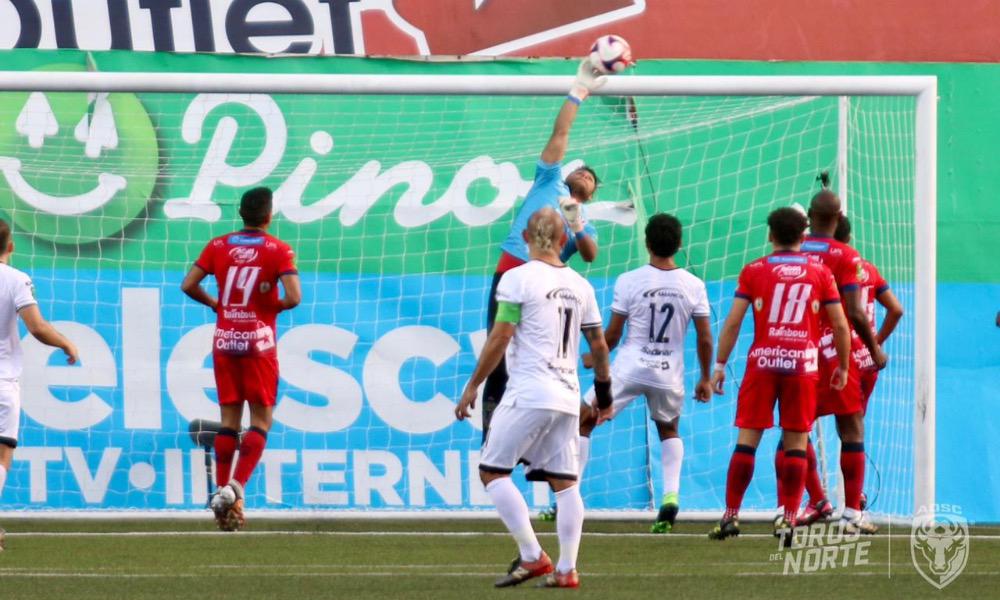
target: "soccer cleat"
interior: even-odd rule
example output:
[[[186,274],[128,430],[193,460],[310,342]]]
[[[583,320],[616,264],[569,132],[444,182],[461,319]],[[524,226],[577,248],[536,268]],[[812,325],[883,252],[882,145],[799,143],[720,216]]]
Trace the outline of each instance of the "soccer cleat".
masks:
[[[526,562],[520,559],[515,560],[507,574],[496,581],[494,585],[499,588],[504,587],[516,586],[530,579],[548,574],[554,571],[553,563],[546,553],[542,552],[541,556],[536,561]]]
[[[245,526],[244,501],[244,488],[237,480],[233,480],[227,485],[232,489],[236,499],[231,505],[227,514],[227,523],[230,527],[229,531],[237,531],[241,529]]]
[[[869,521],[862,515],[851,519],[844,517],[840,518],[840,525],[844,533],[850,535],[860,534],[865,535],[872,535],[878,532],[879,527]]]
[[[229,527],[227,517],[230,508],[236,500],[234,492],[228,486],[224,486],[217,489],[211,497],[209,505],[213,512],[217,526],[220,530],[229,531]]]
[[[833,515],[834,509],[832,505],[828,500],[824,498],[814,505],[810,503],[797,518],[797,524],[807,526],[819,521],[823,521],[827,520]]]
[[[775,519],[773,535],[782,541],[782,545],[786,548],[791,548],[794,536],[793,533],[795,526],[791,523],[782,515]]]
[[[211,498],[210,505],[213,511],[217,525],[221,531],[237,531],[245,525],[243,490],[242,486],[235,480],[217,489]]]
[[[739,523],[737,518],[733,517],[728,519],[723,519],[708,534],[709,539],[719,540],[723,540],[730,537],[737,537],[740,533]]]
[[[665,503],[661,505],[656,520],[650,529],[650,533],[669,533],[672,531],[679,508],[677,502]]]
[[[556,520],[557,516],[557,505],[553,503],[550,507],[543,509],[539,512],[538,516],[540,520],[548,522],[552,522]]]
[[[546,576],[542,581],[538,583],[536,587],[541,588],[579,588],[579,578],[576,570],[574,569],[567,573],[563,573],[558,571],[554,571]]]
[[[860,502],[859,509],[862,513],[867,509],[867,505],[868,501],[867,496],[863,491],[860,496]]]

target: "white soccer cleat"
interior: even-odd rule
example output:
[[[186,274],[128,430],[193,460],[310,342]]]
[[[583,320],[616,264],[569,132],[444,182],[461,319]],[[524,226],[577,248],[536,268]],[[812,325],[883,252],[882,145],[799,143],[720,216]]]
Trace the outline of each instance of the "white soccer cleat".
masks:
[[[850,535],[872,535],[878,532],[878,526],[870,522],[863,513],[853,518],[841,517],[840,521],[840,525],[844,533]]]
[[[217,489],[211,498],[210,505],[214,513],[216,522],[220,530],[227,531],[237,531],[244,525],[245,521],[243,514],[243,490],[241,485],[235,481]]]

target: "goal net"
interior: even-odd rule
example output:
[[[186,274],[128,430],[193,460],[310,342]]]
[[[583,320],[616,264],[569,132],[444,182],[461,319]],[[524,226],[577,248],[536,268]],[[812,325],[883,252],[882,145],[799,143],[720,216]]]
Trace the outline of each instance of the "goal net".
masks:
[[[375,76],[52,73],[7,74],[0,98],[0,200],[17,244],[11,264],[31,274],[42,311],[80,346],[82,366],[65,366],[59,354],[25,336],[21,439],[0,508],[33,510],[190,510],[204,507],[208,485],[203,441],[190,429],[218,417],[210,355],[214,314],[183,296],[178,284],[208,239],[239,228],[237,200],[246,188],[263,184],[275,190],[274,234],[294,247],[303,285],[303,305],[279,317],[280,398],[266,452],[247,490],[250,510],[485,510],[491,505],[478,481],[479,421],[456,423],[452,411],[485,339],[485,302],[501,242],[527,189],[569,80],[565,77],[395,77],[391,64]],[[723,76],[699,84],[666,77],[614,77],[606,94],[584,102],[571,136],[564,170],[586,162],[604,182],[586,214],[599,231],[600,257],[588,266],[575,257],[570,264],[593,283],[606,315],[616,276],[647,261],[642,231],[646,217],[660,210],[678,215],[686,228],[679,262],[707,282],[716,329],[727,311],[741,265],[767,252],[765,217],[774,207],[809,201],[822,170],[844,194],[860,252],[879,267],[907,309],[921,307],[918,226],[922,167],[918,163],[921,129],[916,93],[928,84],[907,79],[832,83],[802,77],[759,90],[736,77],[730,95]],[[868,493],[874,511],[890,516],[909,516],[933,464],[920,457],[914,440],[934,422],[915,423],[920,334],[910,311],[887,346],[891,365],[881,376],[867,419]],[[582,492],[588,509],[620,512],[653,510],[661,492],[658,443],[644,406],[637,403],[596,432]],[[734,440],[735,393],[751,332],[749,320],[737,346],[729,391],[705,406],[686,401],[680,428],[687,449],[680,486],[683,510],[717,512],[723,507],[726,469]],[[746,508],[768,510],[775,505],[774,476],[768,461],[776,436],[764,440]],[[832,423],[822,435],[828,486],[836,489],[837,455]],[[531,505],[548,505],[546,489],[520,481]],[[696,363],[691,338],[686,355],[688,391],[693,389]]]

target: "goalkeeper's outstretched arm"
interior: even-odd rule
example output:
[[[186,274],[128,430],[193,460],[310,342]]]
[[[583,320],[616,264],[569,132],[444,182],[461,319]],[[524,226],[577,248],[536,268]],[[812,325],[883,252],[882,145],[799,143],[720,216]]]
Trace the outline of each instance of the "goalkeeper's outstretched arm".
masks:
[[[588,59],[584,59],[579,66],[576,78],[556,118],[552,133],[541,155],[542,162],[553,164],[561,162],[565,156],[568,144],[569,133],[578,112],[579,106],[589,95],[593,91],[604,85],[607,77],[598,75]]]

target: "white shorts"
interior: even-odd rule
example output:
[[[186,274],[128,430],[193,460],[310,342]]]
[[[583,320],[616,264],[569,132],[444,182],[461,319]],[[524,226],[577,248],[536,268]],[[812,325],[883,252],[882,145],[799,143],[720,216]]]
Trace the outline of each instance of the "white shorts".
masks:
[[[479,469],[491,473],[509,474],[519,462],[524,462],[526,478],[531,481],[541,481],[551,478],[575,481],[578,477],[579,467],[578,460],[579,416],[553,410],[515,407],[501,403],[494,412],[482,454]]]
[[[667,423],[679,417],[683,404],[683,392],[670,389],[665,389],[647,384],[630,381],[612,376],[612,394],[613,398],[612,411],[612,417],[616,416],[635,399],[640,396],[645,396],[651,419],[658,423]],[[593,405],[595,394],[593,387],[584,396],[584,404]]]
[[[0,443],[12,447],[17,447],[21,407],[20,390],[18,380],[8,379],[0,379]]]

